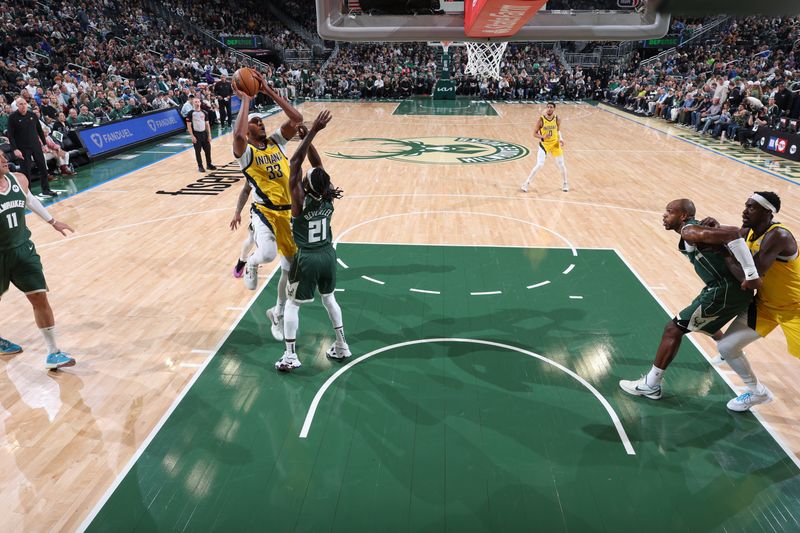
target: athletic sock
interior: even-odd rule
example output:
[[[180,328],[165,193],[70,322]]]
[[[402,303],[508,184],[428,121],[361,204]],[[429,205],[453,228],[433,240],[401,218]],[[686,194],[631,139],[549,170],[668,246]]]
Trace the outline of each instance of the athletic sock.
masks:
[[[660,369],[653,365],[651,369],[648,373],[645,379],[645,384],[652,387],[657,387],[661,385],[664,370]]]
[[[40,328],[40,330],[47,346],[48,354],[56,353],[60,351],[57,346],[55,338],[55,326],[50,326],[52,327]]]
[[[285,340],[286,348],[286,352],[288,353],[295,354],[295,351],[296,339],[287,339]]]
[[[348,345],[347,344],[344,333],[343,328],[343,326],[338,327],[334,328],[336,336],[336,341],[337,345],[344,346]]]

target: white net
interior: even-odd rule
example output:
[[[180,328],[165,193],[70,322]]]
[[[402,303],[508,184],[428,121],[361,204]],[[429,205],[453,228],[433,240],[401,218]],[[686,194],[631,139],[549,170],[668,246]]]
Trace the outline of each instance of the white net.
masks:
[[[491,77],[495,79],[500,79],[500,64],[508,43],[503,41],[501,42],[467,42],[466,45],[468,53],[468,61],[465,72],[479,77]]]

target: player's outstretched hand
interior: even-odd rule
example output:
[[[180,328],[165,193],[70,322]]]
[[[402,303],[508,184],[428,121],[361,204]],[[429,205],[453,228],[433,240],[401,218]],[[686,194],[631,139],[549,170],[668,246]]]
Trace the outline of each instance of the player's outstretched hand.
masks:
[[[701,225],[707,227],[716,228],[720,226],[719,222],[715,219],[712,217],[706,217],[701,221]]]
[[[248,96],[239,88],[236,81],[236,78],[234,78],[231,84],[233,92],[241,99]]]
[[[323,110],[317,117],[313,123],[312,128],[315,132],[325,128],[328,123],[332,117],[331,113],[327,110]]]
[[[742,290],[758,290],[763,286],[763,281],[760,277],[753,280],[746,280],[742,281],[741,286]]]
[[[269,88],[265,78],[259,71],[253,69],[253,76],[260,84],[260,91],[266,93],[267,93]]]
[[[66,237],[67,235],[66,230],[74,234],[74,229],[67,224],[56,220],[51,224],[54,229],[59,232]]]
[[[300,124],[297,129],[298,129],[298,135],[301,140],[303,140],[308,133],[308,129],[306,125],[304,124]]]
[[[236,213],[232,219],[229,225],[231,230],[234,231],[241,225],[241,215],[240,213]]]

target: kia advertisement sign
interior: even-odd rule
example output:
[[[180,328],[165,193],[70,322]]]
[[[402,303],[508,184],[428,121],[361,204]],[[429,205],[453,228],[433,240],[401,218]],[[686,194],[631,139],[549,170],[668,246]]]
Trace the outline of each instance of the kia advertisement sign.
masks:
[[[78,135],[86,148],[89,156],[93,158],[106,153],[124,148],[150,139],[184,130],[185,124],[176,108],[161,111],[129,119],[78,131]]]

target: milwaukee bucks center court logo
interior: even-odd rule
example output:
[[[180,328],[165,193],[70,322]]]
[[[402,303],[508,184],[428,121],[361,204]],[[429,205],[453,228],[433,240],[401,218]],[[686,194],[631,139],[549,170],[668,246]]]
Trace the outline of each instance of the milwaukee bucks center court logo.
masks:
[[[351,160],[363,160],[386,159],[403,162],[430,164],[471,164],[498,163],[516,160],[528,156],[529,150],[524,146],[505,141],[481,138],[444,136],[442,137],[424,137],[399,139],[383,138],[360,138],[346,139],[346,143],[353,143],[353,147],[345,151],[350,153],[335,152],[326,154],[333,157]]]

